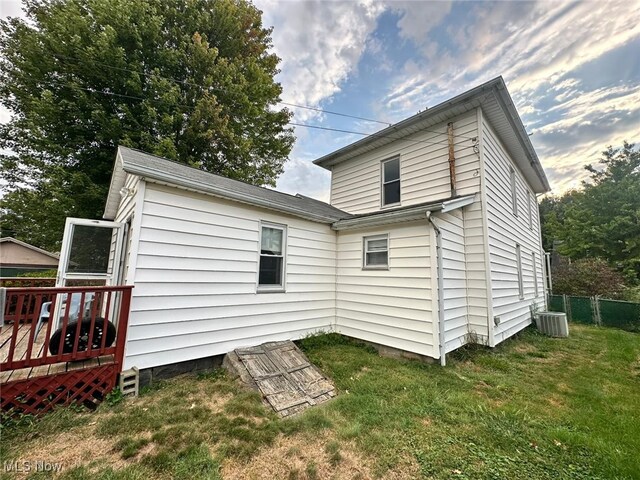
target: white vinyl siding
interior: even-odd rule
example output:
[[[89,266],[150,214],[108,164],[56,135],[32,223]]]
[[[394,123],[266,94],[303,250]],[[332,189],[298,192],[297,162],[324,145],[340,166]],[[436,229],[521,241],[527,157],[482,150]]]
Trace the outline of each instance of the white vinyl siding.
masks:
[[[518,214],[518,198],[516,180],[516,176],[515,171],[513,167],[509,167],[510,179],[511,192],[512,210],[514,215],[517,216]]]
[[[447,214],[438,215],[436,221],[441,231],[443,286],[444,328],[445,352],[449,352],[467,343],[467,339],[469,331],[468,318],[467,279],[464,236],[463,215],[461,209]]]
[[[131,227],[133,223],[133,219],[136,205],[137,191],[141,184],[139,176],[127,174],[124,187],[128,190],[129,194],[122,198],[117,210],[114,221],[124,223],[129,223],[124,239],[124,242],[121,262],[123,270],[119,274],[119,278],[117,283],[128,283],[133,281],[129,276],[129,271],[131,263],[131,251],[134,243],[133,234]],[[111,244],[115,247],[115,233]],[[110,268],[112,268],[111,262],[114,257],[110,257]]]
[[[489,306],[488,301],[489,291],[487,287],[486,270],[486,263],[487,247],[484,240],[485,239],[483,227],[484,221],[481,201],[479,197],[478,200],[462,210],[464,225],[464,247],[466,263],[467,299],[467,308],[469,328],[469,332],[479,343],[488,343],[489,332],[488,327]]]
[[[141,213],[140,238],[124,368],[145,368],[222,354],[241,346],[256,345],[267,341],[300,338],[318,330],[329,331],[335,318],[336,235],[328,225],[308,221],[233,202],[147,182],[144,205],[135,211]],[[256,294],[261,222],[287,225],[287,293]]]
[[[544,305],[543,293],[535,291],[534,272],[539,282],[542,282],[542,270],[537,266],[530,265],[532,257],[528,255],[521,255],[522,273],[522,300],[520,296],[516,243],[525,252],[540,252],[540,229],[538,209],[532,209],[532,222],[533,228],[529,228],[528,219],[525,215],[514,216],[514,198],[518,201],[515,211],[526,211],[526,202],[530,199],[528,186],[493,129],[484,118],[482,128],[487,210],[487,222],[493,315],[500,317],[500,324],[494,327],[492,344],[497,344],[528,325],[531,321],[530,309],[532,305],[540,306]],[[516,196],[512,195],[512,186],[515,182]]]
[[[438,357],[437,340],[433,334],[433,321],[435,304],[432,300],[432,280],[430,238],[430,228],[426,221],[394,225],[392,229],[371,229],[338,232],[338,250],[336,286],[336,330],[340,333],[356,338],[436,358]],[[363,237],[388,234],[389,238],[389,270],[362,270],[362,251]]]
[[[447,132],[447,119],[429,127],[427,131],[419,131],[403,139],[386,145],[336,165],[332,168],[331,199],[332,205],[353,214],[366,213],[380,210],[382,205],[381,172],[380,163],[388,159],[397,157],[401,158],[400,169],[402,206],[406,206],[443,199],[450,196]],[[456,164],[457,195],[465,195],[479,191],[480,179],[479,171],[480,165],[478,154],[474,150],[474,138],[478,138],[477,114],[474,110],[463,114],[454,119],[454,145]]]

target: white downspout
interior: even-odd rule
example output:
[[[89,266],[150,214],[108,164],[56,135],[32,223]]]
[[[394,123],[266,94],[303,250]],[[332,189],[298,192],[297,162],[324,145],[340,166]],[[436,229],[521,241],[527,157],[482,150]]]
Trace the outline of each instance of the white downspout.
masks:
[[[436,235],[436,250],[437,272],[438,298],[438,326],[439,348],[440,360],[441,366],[446,366],[445,334],[444,329],[444,305],[443,282],[442,246],[441,232],[431,215],[432,211],[428,211],[426,217],[433,227]]]

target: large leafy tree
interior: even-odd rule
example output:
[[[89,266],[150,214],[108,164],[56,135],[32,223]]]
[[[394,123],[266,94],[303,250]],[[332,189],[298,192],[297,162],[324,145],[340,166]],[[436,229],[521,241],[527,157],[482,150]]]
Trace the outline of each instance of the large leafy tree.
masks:
[[[289,110],[275,108],[282,88],[274,79],[280,59],[270,51],[272,30],[262,27],[261,12],[245,0],[33,0],[25,4],[26,20],[13,18],[0,22],[0,102],[14,113],[9,123],[0,127],[0,149],[4,150],[1,169],[5,192],[1,202],[3,235],[11,234],[42,247],[54,250],[59,246],[65,216],[101,218],[117,144],[134,147],[209,171],[260,185],[274,185],[293,144]]]
[[[609,147],[603,154],[599,164],[595,166],[589,165],[585,167],[590,173],[590,179],[584,182],[580,190],[569,192],[560,197],[543,200],[541,207],[545,247],[549,248],[554,240],[560,242],[558,246],[559,252],[574,259],[598,257],[604,259],[624,274],[628,282],[635,283],[640,282],[640,151],[632,144],[624,142],[623,147],[616,149]]]

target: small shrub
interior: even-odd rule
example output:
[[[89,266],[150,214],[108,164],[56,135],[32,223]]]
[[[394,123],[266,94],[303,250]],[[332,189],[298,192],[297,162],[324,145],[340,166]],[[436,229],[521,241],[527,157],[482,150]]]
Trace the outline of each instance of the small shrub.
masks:
[[[110,392],[105,396],[105,402],[108,406],[112,407],[117,405],[123,401],[124,397],[124,396],[121,390],[117,387]]]
[[[598,295],[604,298],[616,299],[620,299],[625,289],[624,281],[622,275],[608,265],[606,261],[598,258],[587,258],[574,261],[570,264],[560,266],[552,273],[553,283],[553,290],[554,294],[564,294],[568,295],[589,297]]]

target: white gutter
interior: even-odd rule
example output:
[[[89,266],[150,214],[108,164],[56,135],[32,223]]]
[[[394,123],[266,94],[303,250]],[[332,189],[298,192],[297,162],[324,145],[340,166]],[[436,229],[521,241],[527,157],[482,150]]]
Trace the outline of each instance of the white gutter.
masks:
[[[445,213],[472,204],[475,200],[475,194],[471,194],[466,196],[440,202],[436,202],[432,204],[420,205],[410,208],[392,210],[368,215],[358,216],[337,221],[332,224],[332,229],[336,231],[378,226],[423,219],[428,212],[439,211]]]
[[[443,273],[442,250],[441,230],[434,221],[430,210],[426,214],[427,221],[433,226],[436,236],[436,250],[437,272],[438,298],[438,327],[439,347],[440,363],[442,367],[446,366],[446,351],[444,325],[444,306],[443,283]]]

